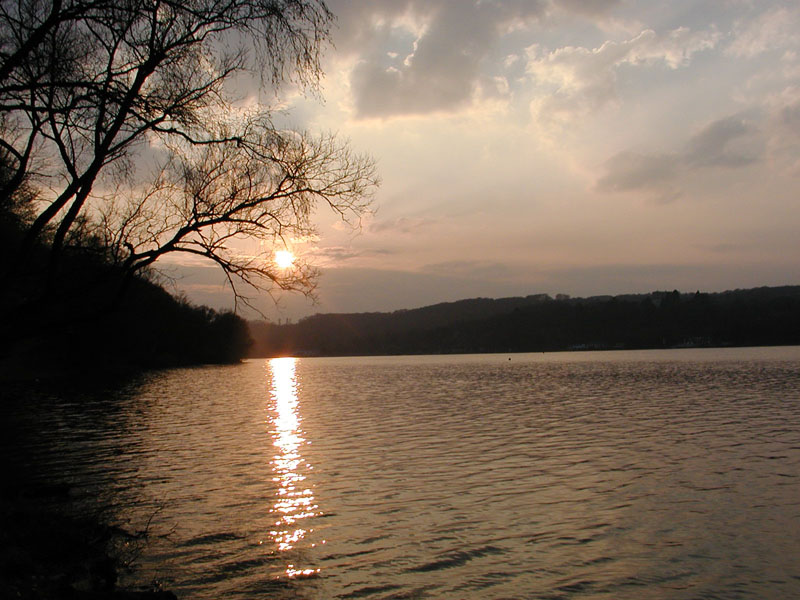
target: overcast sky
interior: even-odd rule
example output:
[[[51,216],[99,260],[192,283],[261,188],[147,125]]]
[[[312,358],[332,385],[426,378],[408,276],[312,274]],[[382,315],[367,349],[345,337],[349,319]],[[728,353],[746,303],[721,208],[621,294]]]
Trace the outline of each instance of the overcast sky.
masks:
[[[331,0],[328,5],[337,16],[335,47],[327,50],[321,96],[284,93],[285,124],[318,132],[333,131],[376,159],[383,182],[375,201],[375,212],[356,235],[340,226],[332,214],[318,214],[320,240],[294,248],[323,269],[317,307],[300,298],[282,296],[280,309],[265,301],[262,306],[273,321],[319,312],[384,311],[478,296],[495,297],[539,293],[585,295],[649,292],[658,289],[717,291],[763,285],[800,284],[800,5],[797,1],[741,0],[476,0]],[[220,288],[216,270],[199,267],[183,270],[178,284],[192,299],[217,306],[231,305],[230,291]]]

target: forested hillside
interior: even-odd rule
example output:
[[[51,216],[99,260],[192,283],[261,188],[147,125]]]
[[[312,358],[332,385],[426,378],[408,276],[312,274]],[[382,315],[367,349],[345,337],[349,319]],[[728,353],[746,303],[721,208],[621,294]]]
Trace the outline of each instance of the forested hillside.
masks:
[[[796,344],[800,343],[800,285],[709,293],[654,292],[650,294],[572,298],[560,295],[555,299],[545,295],[497,299],[478,298],[389,313],[317,314],[293,324],[278,325],[253,321],[250,326],[255,342],[251,352],[252,356],[294,355],[355,355],[551,351],[585,349],[617,349]]]
[[[156,282],[142,276],[133,277],[122,292],[123,276],[106,258],[102,246],[88,238],[65,254],[56,277],[47,277],[49,253],[44,245],[36,244],[24,258],[15,254],[24,230],[24,217],[7,207],[0,211],[0,255],[4,284],[0,290],[0,307],[3,317],[0,327],[0,379],[9,380],[53,375],[62,376],[77,370],[94,372],[98,377],[107,372],[130,371],[143,368],[237,361],[245,355],[251,341],[245,321],[233,314],[193,305],[184,299],[174,297]]]

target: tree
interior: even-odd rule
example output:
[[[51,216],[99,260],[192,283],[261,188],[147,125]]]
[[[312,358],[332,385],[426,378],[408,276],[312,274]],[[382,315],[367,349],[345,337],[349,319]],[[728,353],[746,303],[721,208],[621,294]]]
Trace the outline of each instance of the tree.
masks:
[[[372,160],[355,154],[332,136],[316,137],[274,128],[267,106],[241,110],[234,101],[233,79],[252,71],[275,89],[286,82],[313,87],[320,75],[320,53],[328,38],[332,16],[322,0],[0,0],[0,148],[6,173],[0,182],[0,198],[9,198],[30,187],[37,214],[28,227],[21,254],[34,243],[45,240],[50,248],[50,274],[55,273],[63,249],[90,236],[129,277],[146,269],[166,253],[181,252],[204,256],[222,266],[238,298],[242,298],[235,279],[260,289],[271,286],[312,292],[315,272],[307,265],[282,273],[262,257],[243,256],[230,246],[232,239],[250,235],[270,244],[312,231],[311,214],[316,201],[324,202],[348,220],[357,220],[367,208],[377,180]]]
[[[115,263],[121,265],[128,278],[148,267],[166,253],[187,253],[210,259],[222,268],[238,300],[248,301],[239,291],[238,283],[259,290],[274,284],[285,290],[314,291],[317,270],[306,264],[284,272],[262,257],[242,254],[229,246],[235,238],[256,239],[269,248],[288,239],[304,239],[314,234],[310,213],[316,199],[324,200],[346,220],[367,210],[370,187],[376,181],[372,162],[353,154],[331,136],[313,137],[292,132],[278,132],[267,122],[256,121],[248,124],[245,135],[239,138],[206,145],[179,144],[149,188],[137,194],[133,191],[119,196],[122,201],[105,203],[96,235],[101,236]]]

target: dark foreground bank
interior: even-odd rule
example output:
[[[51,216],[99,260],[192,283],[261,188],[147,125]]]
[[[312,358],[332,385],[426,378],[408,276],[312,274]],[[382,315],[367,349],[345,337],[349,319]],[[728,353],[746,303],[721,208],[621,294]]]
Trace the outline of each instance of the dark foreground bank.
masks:
[[[244,357],[251,342],[246,322],[233,313],[195,305],[169,291],[171,285],[152,271],[143,270],[132,277],[126,275],[98,241],[66,249],[61,256],[56,271],[46,242],[36,244],[23,256],[19,256],[26,223],[0,206],[0,316],[0,382],[60,378],[68,381],[83,377],[88,371],[94,377],[108,373],[114,376],[145,369],[215,363],[232,363]]]
[[[137,590],[121,590],[116,587],[120,569],[129,568],[127,563],[137,544],[143,542],[143,532],[131,532],[104,521],[102,515],[80,514],[70,500],[68,487],[63,485],[39,486],[26,482],[10,482],[0,501],[1,540],[2,550],[0,557],[0,598],[75,600],[109,599],[175,599],[175,594],[161,590],[156,582]]]
[[[4,384],[0,393],[0,426],[2,458],[2,484],[0,488],[0,598],[28,600],[174,599],[176,595],[162,589],[156,580],[131,589],[120,589],[118,584],[121,574],[135,568],[136,559],[150,535],[147,527],[132,527],[113,510],[113,499],[88,505],[77,498],[77,489],[82,483],[44,473],[40,464],[42,452],[54,452],[45,433],[30,427],[30,403],[39,402],[45,397],[59,394],[57,382],[51,381],[46,383]],[[68,401],[79,399],[72,390],[72,397]],[[97,389],[96,394],[106,393],[103,389]],[[57,438],[59,432],[52,432],[52,438]]]

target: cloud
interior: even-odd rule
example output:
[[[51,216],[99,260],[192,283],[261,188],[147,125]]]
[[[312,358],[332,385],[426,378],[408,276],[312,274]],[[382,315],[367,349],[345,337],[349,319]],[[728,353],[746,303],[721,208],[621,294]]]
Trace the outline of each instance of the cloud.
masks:
[[[767,144],[771,165],[779,171],[795,177],[800,176],[800,89],[788,88],[780,98],[774,101],[770,111],[769,124],[769,136]]]
[[[315,266],[326,267],[336,267],[346,262],[351,262],[357,259],[384,256],[392,254],[391,250],[383,249],[362,249],[358,250],[344,246],[335,246],[321,247],[317,246],[304,251],[303,255],[309,262]]]
[[[752,58],[767,51],[796,46],[800,40],[800,11],[787,9],[786,7],[773,7],[754,18],[750,18],[738,21],[734,27],[732,40],[725,50],[727,54],[740,58]]]
[[[566,11],[593,17],[606,14],[621,4],[620,0],[555,0],[553,5]]]
[[[777,126],[789,132],[794,136],[800,136],[800,99],[781,105],[774,116]]]
[[[682,27],[661,35],[648,28],[632,38],[621,42],[608,41],[595,48],[565,46],[552,51],[543,50],[538,44],[527,48],[528,58],[527,71],[539,89],[539,95],[530,104],[535,117],[544,121],[563,122],[589,114],[618,101],[617,72],[622,65],[645,66],[661,64],[673,70],[688,65],[695,53],[714,47],[720,37],[716,31],[694,32],[687,28]]]
[[[392,10],[383,10],[384,4],[380,3],[368,22],[373,32],[369,52],[363,52],[351,75],[350,84],[358,117],[383,117],[406,114],[420,114],[457,109],[469,103],[481,83],[498,73],[484,73],[484,62],[499,39],[510,29],[541,16],[548,5],[543,1],[485,2],[397,2]],[[366,22],[362,17],[359,38],[364,39]],[[405,4],[405,10],[398,10],[398,5]]]
[[[680,168],[680,160],[677,154],[645,154],[627,151],[619,153],[608,160],[605,165],[607,173],[597,181],[596,190],[603,192],[625,192],[643,190],[649,192],[656,201],[662,203],[673,201],[680,196],[680,192],[675,188],[674,183]]]
[[[713,166],[736,167],[747,165],[754,162],[758,159],[753,149],[746,148],[737,150],[731,147],[738,141],[744,141],[757,132],[750,122],[739,116],[730,116],[713,122],[691,137],[684,161],[693,166]]]
[[[591,20],[599,28],[608,22],[614,9],[625,4],[618,0],[334,0],[330,6],[339,19],[340,29],[335,35],[337,53],[350,57],[349,89],[356,118],[377,118],[459,111],[487,95],[511,97],[515,83],[521,82],[518,70],[507,59],[523,53],[537,24],[539,37],[554,25],[563,26],[564,16]],[[695,31],[682,27],[660,34],[648,28],[626,41],[608,41],[595,48],[565,46],[539,55],[538,45],[529,47],[528,73],[549,89],[535,104],[543,114],[585,114],[616,99],[616,69],[623,64],[639,65],[661,63],[672,69],[687,65],[695,53],[714,46],[720,36],[714,31]],[[520,30],[528,30],[531,35],[519,35]],[[531,48],[538,52],[531,57]]]
[[[436,222],[436,220],[423,218],[409,217],[400,217],[395,219],[379,221],[373,222],[369,227],[369,232],[374,233],[386,233],[390,232],[403,234],[416,233],[427,228]]]
[[[738,114],[715,120],[690,137],[681,152],[663,153],[648,153],[624,151],[612,156],[605,164],[606,173],[597,180],[595,190],[603,192],[617,192],[646,191],[658,203],[674,201],[683,194],[676,186],[680,176],[688,171],[714,167],[721,168],[741,168],[757,162],[761,153],[759,133],[752,123]]]

